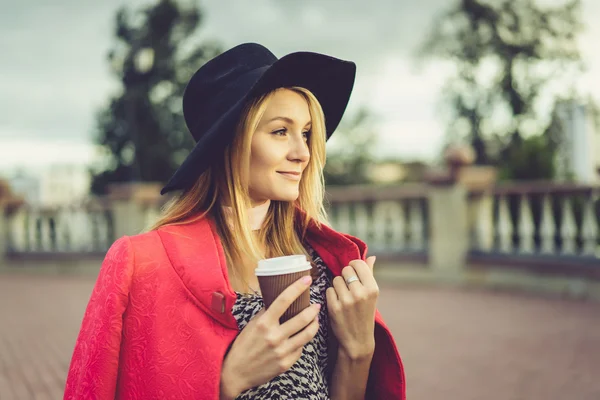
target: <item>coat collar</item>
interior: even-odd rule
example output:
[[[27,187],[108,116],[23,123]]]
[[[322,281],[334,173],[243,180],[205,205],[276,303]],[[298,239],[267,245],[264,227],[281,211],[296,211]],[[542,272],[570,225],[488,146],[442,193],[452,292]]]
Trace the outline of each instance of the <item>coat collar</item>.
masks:
[[[213,221],[208,218],[204,218],[187,224],[166,226],[157,229],[167,255],[174,270],[190,293],[202,309],[223,325],[232,329],[237,329],[237,323],[231,312],[237,297],[229,281],[225,255]],[[365,259],[367,251],[367,245],[358,239],[349,235],[339,233],[324,224],[319,228],[314,221],[310,221],[304,239],[319,255],[327,266],[335,276],[340,275],[342,268],[355,259]],[[296,218],[304,218],[304,213],[298,210]]]

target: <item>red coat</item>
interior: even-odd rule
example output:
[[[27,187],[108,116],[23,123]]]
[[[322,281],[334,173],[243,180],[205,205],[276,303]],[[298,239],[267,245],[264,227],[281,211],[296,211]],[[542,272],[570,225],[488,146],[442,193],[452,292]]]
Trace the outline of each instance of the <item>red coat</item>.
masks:
[[[118,239],[108,251],[86,310],[71,362],[64,395],[64,399],[218,399],[222,361],[229,346],[238,333],[238,326],[231,312],[236,296],[229,283],[224,253],[212,222],[204,219],[191,224],[165,227],[143,234]],[[392,335],[377,311],[375,330],[376,347],[370,370],[367,392],[367,399],[405,399],[405,379],[403,367]],[[340,275],[341,269],[354,259],[365,258],[367,249],[365,244],[356,238],[338,233],[324,225],[320,231],[312,223],[307,233],[307,241],[317,252],[334,275]]]

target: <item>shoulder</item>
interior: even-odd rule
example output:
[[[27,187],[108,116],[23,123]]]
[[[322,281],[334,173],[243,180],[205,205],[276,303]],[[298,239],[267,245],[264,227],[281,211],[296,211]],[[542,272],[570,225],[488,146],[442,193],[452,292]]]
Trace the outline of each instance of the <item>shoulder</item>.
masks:
[[[141,257],[139,255],[152,254],[161,248],[160,239],[156,231],[151,231],[135,235],[127,236],[123,236],[114,241],[106,253],[103,265],[126,265],[132,267]]]
[[[158,234],[157,230],[154,230],[130,236],[125,236],[118,240],[124,239],[130,242],[132,247],[136,250],[142,249],[146,251],[155,249],[157,245],[160,245],[160,238]]]

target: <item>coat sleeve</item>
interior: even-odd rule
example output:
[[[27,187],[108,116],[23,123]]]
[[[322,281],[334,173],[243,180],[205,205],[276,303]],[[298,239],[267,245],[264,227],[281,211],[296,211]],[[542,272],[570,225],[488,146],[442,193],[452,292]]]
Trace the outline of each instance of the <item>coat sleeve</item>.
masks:
[[[102,264],[97,280],[86,309],[71,361],[65,388],[64,399],[114,399],[115,395],[118,369],[122,330],[123,316],[128,304],[129,288],[133,271],[134,260],[131,243],[128,237],[122,237],[115,242],[108,251]]]

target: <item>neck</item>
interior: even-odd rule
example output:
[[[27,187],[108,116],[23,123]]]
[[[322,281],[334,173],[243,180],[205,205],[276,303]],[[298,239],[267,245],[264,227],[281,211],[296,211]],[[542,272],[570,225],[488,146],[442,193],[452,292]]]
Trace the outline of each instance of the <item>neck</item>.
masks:
[[[254,205],[248,212],[249,223],[252,230],[257,230],[261,229],[266,218],[270,205],[271,201],[268,200],[263,203],[258,205]],[[231,218],[232,212],[232,208],[228,206],[223,207],[227,218]]]

